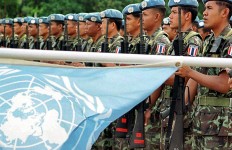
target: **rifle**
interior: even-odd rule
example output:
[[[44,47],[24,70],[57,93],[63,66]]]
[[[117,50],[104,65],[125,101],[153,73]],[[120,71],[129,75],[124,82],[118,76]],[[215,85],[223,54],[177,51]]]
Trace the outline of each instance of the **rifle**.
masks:
[[[24,49],[29,49],[29,38],[28,35],[29,37],[28,29],[28,25],[26,25],[26,42],[24,44]]]
[[[35,49],[40,49],[40,45],[39,32],[40,32],[39,29],[39,24],[35,26],[37,26],[37,35],[35,45]]]
[[[4,23],[4,34],[3,39],[1,45],[2,47],[6,47],[6,25]]]
[[[108,28],[109,22],[109,18],[106,18],[106,31],[105,38],[105,42],[102,43],[102,49],[101,47],[103,53],[104,52],[108,52],[109,51],[108,48],[108,44],[109,46],[108,41]]]
[[[127,21],[126,20],[126,16],[128,15],[124,14],[124,19],[125,17],[124,22],[124,39],[121,43],[121,53],[128,53],[128,44],[129,46],[127,33],[126,27],[126,23]]]
[[[61,44],[62,44],[61,48],[63,49],[61,50],[69,51],[70,50],[70,46],[68,42],[68,31],[67,24],[67,20],[65,20],[64,23],[64,39],[63,39]]]
[[[49,21],[49,36],[47,42],[46,40],[47,44],[47,50],[52,50],[52,43],[51,30],[51,23]]]
[[[129,138],[130,136],[130,132],[127,131],[132,131],[133,129],[133,124],[134,124],[133,122],[135,118],[134,109],[133,109],[131,110],[122,116],[118,119],[117,120],[115,135],[116,138]],[[126,28],[126,14],[124,14],[125,21],[124,24],[125,24],[124,27],[124,39],[121,43],[121,53],[128,53],[128,38]]]
[[[78,33],[77,31],[78,40],[78,44],[76,46],[76,51],[83,51],[82,48],[82,46],[80,40],[80,27],[79,20],[77,25]]]
[[[15,42],[15,37],[14,33],[15,35],[14,30],[14,26],[12,26],[12,36],[10,42],[10,48],[17,48],[17,44]]]
[[[144,148],[145,146],[145,142],[144,119],[144,110],[146,110],[149,106],[149,98],[147,98],[137,105],[135,108],[137,111],[137,115],[134,126],[132,133],[132,134],[131,138],[130,136],[129,145],[130,143],[129,148]],[[140,42],[137,46],[137,53],[140,54],[145,54],[145,46],[143,33],[142,20],[142,13],[140,13]]]
[[[165,142],[165,149],[173,150],[174,149],[183,150],[184,148],[183,128],[184,107],[185,106],[184,95],[184,87],[185,89],[184,82],[185,82],[183,77],[182,79],[180,76],[175,76],[174,83],[173,92],[170,109],[168,125],[166,137]],[[178,39],[173,42],[173,46],[175,51],[175,55],[177,55],[179,56],[183,54],[182,52],[183,50],[183,38],[181,30],[181,8],[182,7],[178,6],[178,20],[179,24],[178,31]],[[173,131],[173,132],[171,135],[174,116],[174,112],[176,117],[175,121],[175,125]]]

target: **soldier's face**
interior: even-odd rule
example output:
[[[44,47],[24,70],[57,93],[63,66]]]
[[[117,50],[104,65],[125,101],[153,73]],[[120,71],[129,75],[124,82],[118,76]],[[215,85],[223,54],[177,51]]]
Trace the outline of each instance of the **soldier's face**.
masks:
[[[107,19],[105,18],[102,19],[101,29],[102,35],[106,35],[107,23]],[[108,22],[108,24],[109,24],[109,23]]]
[[[55,35],[59,34],[59,28],[57,23],[52,21],[50,24],[51,31],[51,35]]]
[[[99,29],[98,24],[94,22],[90,21],[87,20],[86,22],[86,26],[87,30],[85,31],[87,31],[87,35],[91,36],[92,37],[96,35],[98,31],[96,30]]]
[[[36,25],[32,24],[30,24],[28,28],[29,35],[33,37],[36,37],[37,35],[37,29]]]
[[[170,27],[174,29],[178,29],[179,22],[178,21],[178,7],[172,7],[171,10],[171,14],[169,15],[170,21]],[[183,11],[181,11],[181,21],[182,25],[181,25],[182,27],[185,21],[185,13],[184,15]]]
[[[137,18],[130,14],[131,15],[127,15],[126,20],[126,28],[128,33],[132,34],[138,31],[140,26],[140,22],[139,18]]]
[[[77,33],[77,23],[74,21],[67,20],[69,21],[67,21],[68,35],[73,35]]]
[[[12,26],[7,24],[5,28],[6,34],[6,35],[10,36],[12,33]]]
[[[14,23],[14,30],[15,34],[20,34],[21,32],[21,25],[17,23]]]
[[[85,22],[79,22],[80,36],[81,36],[85,35],[87,31],[87,27]]]
[[[39,24],[39,34],[40,36],[44,36],[48,34],[49,32],[49,30],[48,25],[41,23],[43,24]]]
[[[218,26],[221,22],[221,18],[223,14],[223,12],[216,3],[215,1],[208,1],[205,5],[205,11],[203,12],[204,26],[206,28],[210,29],[217,28]]]
[[[153,20],[157,19],[155,17],[156,15],[155,14],[157,13],[155,9],[147,9],[142,12],[143,16],[142,14],[143,20],[143,28],[144,30],[148,30],[153,28],[155,23]]]
[[[0,25],[0,33],[3,33],[3,25]]]

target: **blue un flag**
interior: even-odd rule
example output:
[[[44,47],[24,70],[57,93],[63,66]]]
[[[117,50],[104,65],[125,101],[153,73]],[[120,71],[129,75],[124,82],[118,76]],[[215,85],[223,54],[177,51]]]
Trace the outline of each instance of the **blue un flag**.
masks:
[[[74,68],[62,68],[50,67],[0,64],[0,149],[6,150],[11,149],[29,150],[56,149],[77,149],[81,150],[90,149],[92,145],[101,133],[110,123],[124,114],[148,96],[166,80],[169,76],[175,72],[177,68],[173,67],[159,68]]]

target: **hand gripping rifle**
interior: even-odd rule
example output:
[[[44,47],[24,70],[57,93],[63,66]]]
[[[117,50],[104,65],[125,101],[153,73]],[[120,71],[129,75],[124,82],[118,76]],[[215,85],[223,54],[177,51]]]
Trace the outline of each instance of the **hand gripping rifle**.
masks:
[[[109,52],[109,48],[108,45],[109,47],[108,40],[108,30],[109,22],[109,18],[106,18],[106,31],[105,38],[105,42],[103,42],[101,48],[103,53],[104,52],[106,53]]]
[[[35,45],[35,49],[40,49],[40,44],[39,31],[40,33],[39,28],[39,24],[35,26],[37,26],[37,35]]]
[[[184,87],[185,89],[184,81],[185,83],[184,78],[182,78],[179,76],[175,76],[173,89],[173,93],[171,102],[169,118],[167,132],[165,142],[165,149],[170,150],[179,149],[177,150],[182,150],[184,149],[183,126],[184,108],[185,106],[184,95]],[[178,6],[178,20],[179,24],[178,31],[178,39],[173,42],[173,46],[175,51],[175,55],[179,56],[183,54],[183,39],[181,31],[181,8],[182,7]],[[174,113],[175,115],[175,122],[174,129],[172,129],[173,122],[174,118]]]
[[[130,137],[129,144],[130,144],[129,148],[144,148],[145,146],[145,140],[144,119],[144,112],[149,106],[149,98],[147,98],[137,105],[135,108],[137,111],[137,115],[134,126],[132,133],[132,136]],[[137,49],[138,54],[145,54],[145,46],[143,33],[142,20],[142,13],[140,13],[140,42],[138,47],[137,45],[138,51]]]
[[[82,51],[82,46],[80,36],[80,24],[78,20],[77,25],[77,29],[78,29],[77,33],[78,39],[77,37],[78,42],[76,46],[76,51]]]

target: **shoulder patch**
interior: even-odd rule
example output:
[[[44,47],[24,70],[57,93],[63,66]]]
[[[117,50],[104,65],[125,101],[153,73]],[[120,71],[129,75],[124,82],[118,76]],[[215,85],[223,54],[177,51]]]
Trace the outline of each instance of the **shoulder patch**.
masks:
[[[163,43],[157,43],[156,52],[158,54],[165,54],[165,49],[166,45]]]
[[[228,55],[232,56],[232,44],[230,44],[230,46],[228,50]]]
[[[116,53],[121,53],[121,48],[122,47],[118,46],[116,48]]]
[[[197,45],[191,44],[188,46],[188,50],[187,51],[189,56],[191,56],[196,57],[198,53],[198,49],[199,49]]]

